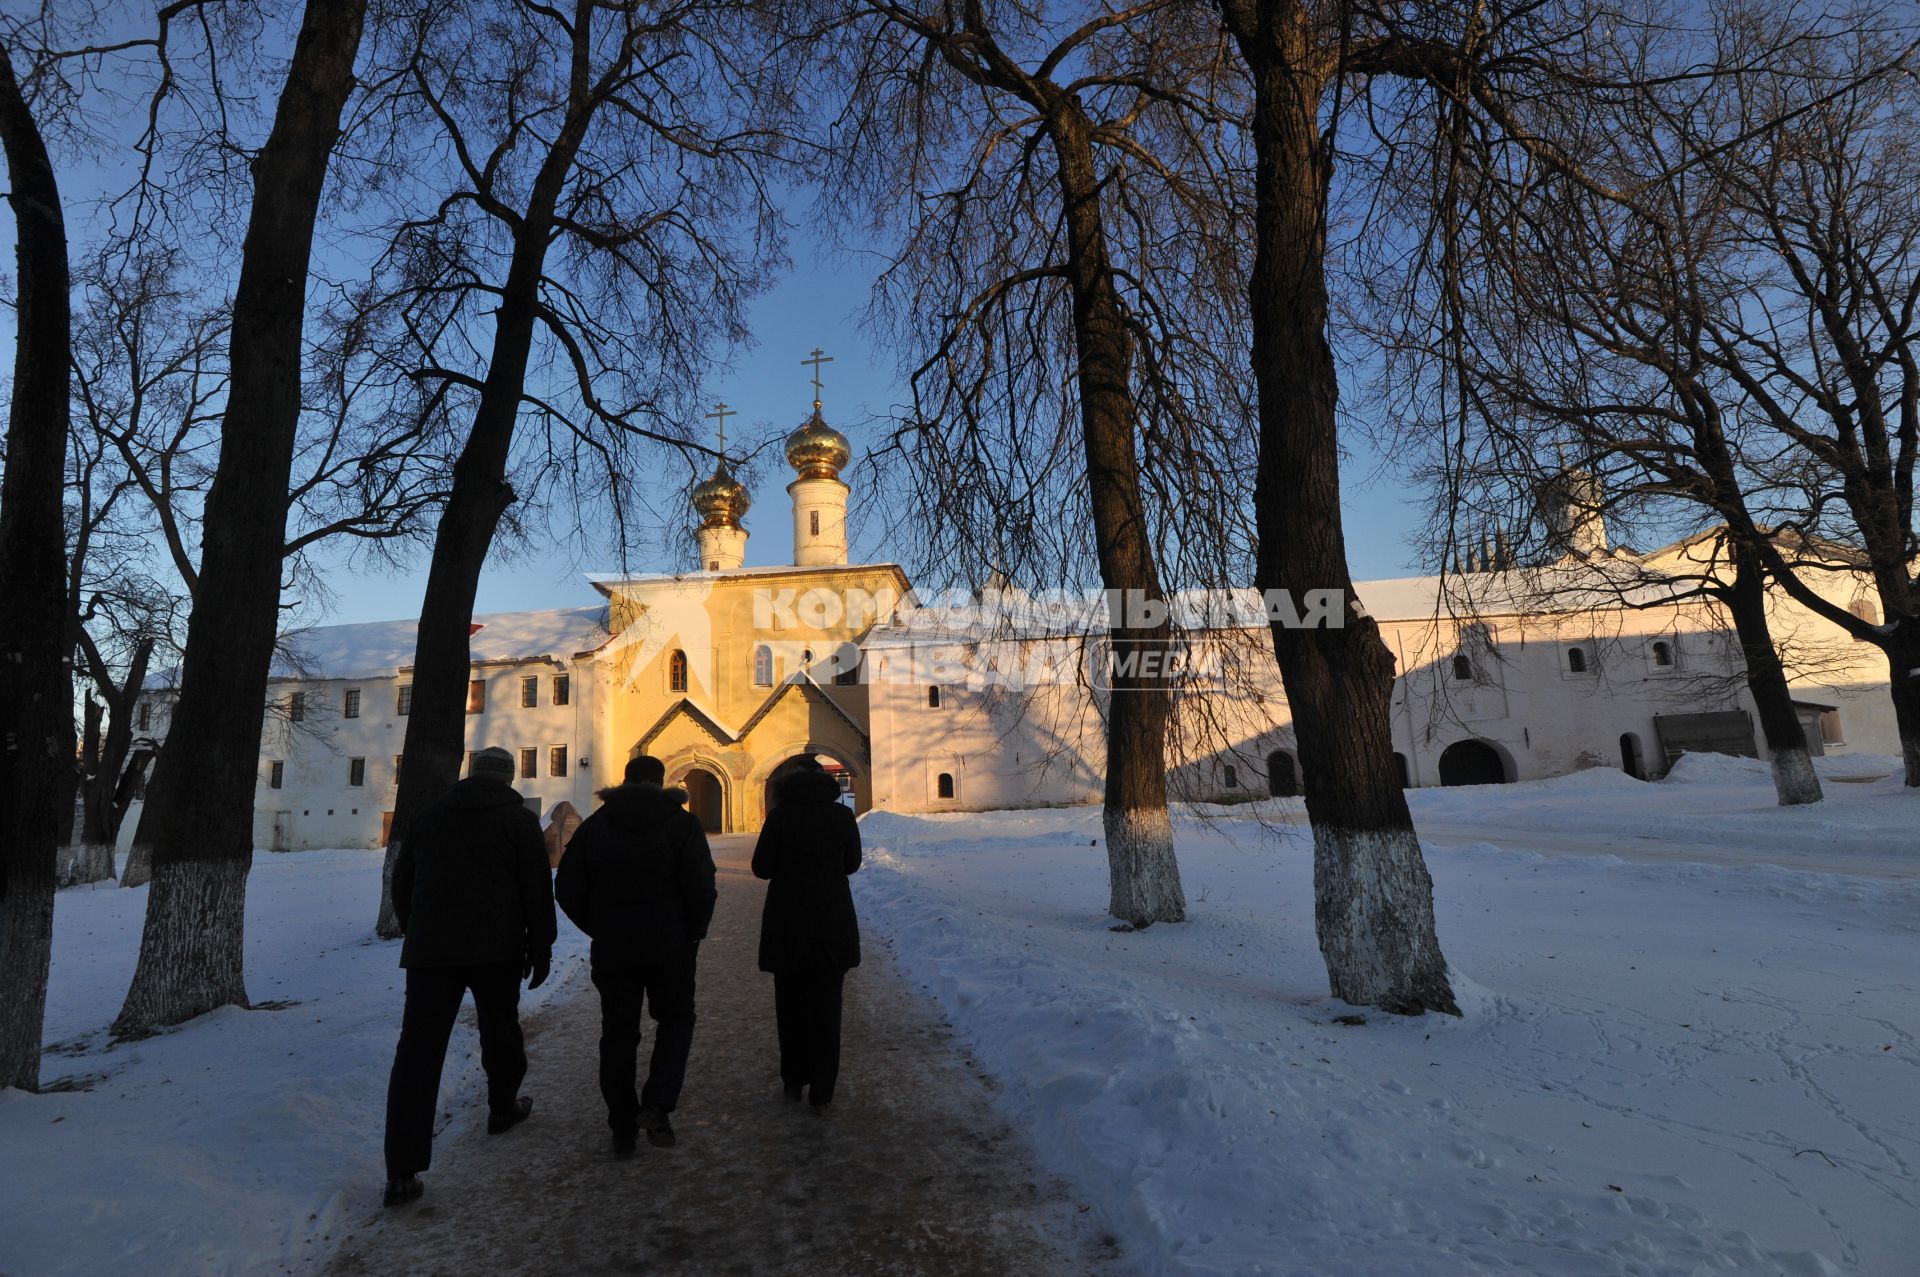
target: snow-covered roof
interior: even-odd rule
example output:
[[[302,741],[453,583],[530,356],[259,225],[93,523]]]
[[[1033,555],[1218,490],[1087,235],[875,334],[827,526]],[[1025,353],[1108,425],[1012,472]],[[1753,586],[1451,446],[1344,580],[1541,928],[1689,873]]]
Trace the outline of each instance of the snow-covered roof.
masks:
[[[286,635],[271,670],[271,677],[341,679],[390,675],[413,663],[418,621],[409,619],[316,627]],[[476,629],[469,639],[470,658],[476,662],[553,658],[562,660],[597,647],[609,637],[605,606],[475,615]]]

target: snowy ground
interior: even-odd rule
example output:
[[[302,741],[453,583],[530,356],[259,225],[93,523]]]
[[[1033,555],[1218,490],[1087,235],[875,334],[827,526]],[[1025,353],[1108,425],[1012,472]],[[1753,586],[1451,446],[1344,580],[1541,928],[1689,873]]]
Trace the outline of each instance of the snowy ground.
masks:
[[[247,981],[250,998],[275,1009],[220,1011],[169,1033],[131,1044],[108,1045],[103,1030],[118,1011],[135,964],[147,890],[104,885],[63,891],[58,897],[42,1084],[67,1079],[86,1090],[34,1095],[0,1090],[0,1274],[254,1274],[294,1270],[330,1253],[332,1233],[343,1214],[364,1215],[381,1181],[380,1144],[386,1077],[398,1031],[402,984],[397,945],[372,936],[382,852],[322,851],[287,855],[257,854],[249,880]],[[441,1099],[457,1123],[484,1118],[477,1045],[469,1008],[450,1048]],[[564,926],[551,978],[522,1005],[539,1003],[583,969],[584,941]]]
[[[1796,812],[1772,808],[1764,770],[1714,760],[1653,786],[1601,771],[1537,784],[1413,794],[1436,882],[1442,936],[1471,1014],[1337,1026],[1312,937],[1309,857],[1297,802],[1273,801],[1178,825],[1192,923],[1131,934],[1108,932],[1097,810],[865,818],[871,863],[855,880],[865,925],[942,1004],[1007,1110],[1144,1271],[1173,1273],[1426,1274],[1910,1274],[1920,1236],[1920,798],[1891,781],[1829,784],[1830,803]],[[110,1047],[103,1038],[132,972],[146,891],[106,886],[60,893],[44,1075],[90,1089],[40,1095],[0,1092],[0,1274],[221,1274],[301,1270],[328,1251],[341,1219],[367,1210],[380,1177],[378,1132],[401,995],[396,946],[370,937],[378,852],[259,855],[249,884],[249,993],[272,1010],[224,1011],[144,1042]],[[463,1124],[479,1117],[477,1041],[462,1027],[449,1058],[443,1105]],[[530,1002],[583,989],[578,934],[565,926],[552,980]]]
[[[1297,822],[1298,802],[1276,800],[1177,825],[1192,922],[1130,935],[1110,932],[1096,809],[915,818],[876,813],[864,821],[871,866],[855,880],[864,922],[941,1001],[1010,1112],[1146,1271],[1188,1274],[1869,1274],[1920,1272],[1920,880],[1920,798],[1892,781],[1829,784],[1830,801],[1812,812],[1774,809],[1765,771],[1730,760],[1690,760],[1673,780],[1649,786],[1606,771],[1526,785],[1413,794],[1416,815],[1428,830],[1442,936],[1470,1014],[1337,1025],[1311,930],[1310,846],[1298,828],[1267,832],[1255,821]],[[1634,858],[1585,854],[1613,845]]]

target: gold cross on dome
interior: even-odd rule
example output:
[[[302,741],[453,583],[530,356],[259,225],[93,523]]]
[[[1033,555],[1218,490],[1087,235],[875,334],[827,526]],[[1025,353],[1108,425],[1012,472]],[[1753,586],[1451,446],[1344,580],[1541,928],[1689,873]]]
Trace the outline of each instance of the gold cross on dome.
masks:
[[[722,402],[718,402],[713,411],[705,415],[706,419],[716,420],[717,424],[719,452],[724,456],[726,443],[725,426],[725,418],[739,414]]]
[[[812,357],[806,360],[800,361],[803,366],[811,366],[813,371],[814,405],[817,411],[821,405],[821,393],[822,385],[820,375],[820,365],[833,361],[833,357],[825,356],[820,348],[815,347],[810,353]]]

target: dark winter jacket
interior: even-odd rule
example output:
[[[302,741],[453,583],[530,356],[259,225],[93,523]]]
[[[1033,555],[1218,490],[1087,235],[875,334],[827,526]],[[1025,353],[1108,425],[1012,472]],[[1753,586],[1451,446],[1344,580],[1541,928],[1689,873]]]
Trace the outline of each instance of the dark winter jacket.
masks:
[[[551,878],[538,819],[510,786],[495,780],[466,778],[419,817],[409,831],[396,858],[391,885],[396,914],[405,934],[400,963],[404,967],[458,966],[507,961],[550,950],[557,933]]]
[[[797,771],[784,778],[775,789],[779,804],[768,813],[753,854],[752,869],[757,877],[769,880],[762,922],[759,969],[777,973],[823,972],[857,967],[860,960],[858,926],[848,880],[861,864],[861,844],[854,814],[839,802],[840,790],[834,778],[819,772]]]
[[[600,790],[602,805],[582,823],[568,844],[557,873],[556,896],[567,916],[592,940],[592,961],[596,966],[633,964],[669,960],[685,954],[691,944],[705,938],[715,906],[715,868],[700,820],[685,809],[685,790],[641,783]]]

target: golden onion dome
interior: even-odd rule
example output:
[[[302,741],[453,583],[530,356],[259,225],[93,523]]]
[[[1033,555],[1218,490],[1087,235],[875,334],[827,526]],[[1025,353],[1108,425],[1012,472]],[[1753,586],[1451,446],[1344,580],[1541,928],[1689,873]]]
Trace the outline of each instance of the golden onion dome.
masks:
[[[692,493],[692,506],[702,517],[704,526],[739,526],[742,518],[749,510],[751,503],[748,488],[732,477],[723,459],[718,463],[712,476],[695,486]]]
[[[846,437],[825,423],[816,404],[813,415],[786,438],[785,453],[790,465],[799,472],[800,479],[822,478],[837,479],[840,471],[850,459],[851,447]]]

